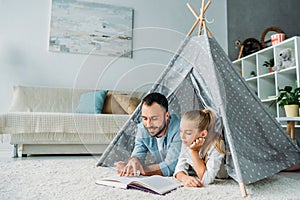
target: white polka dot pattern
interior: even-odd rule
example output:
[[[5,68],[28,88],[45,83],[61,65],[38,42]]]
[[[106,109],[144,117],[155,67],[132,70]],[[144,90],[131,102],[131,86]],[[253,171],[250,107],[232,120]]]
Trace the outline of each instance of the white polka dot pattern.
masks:
[[[226,159],[226,167],[229,175],[237,181],[249,184],[270,176],[292,165],[300,162],[300,152],[298,147],[293,144],[278,122],[272,117],[264,106],[252,91],[248,87],[246,83],[235,69],[230,61],[222,49],[215,40],[204,36],[190,38],[185,41],[178,52],[173,58],[166,69],[153,87],[149,92],[156,91],[166,95],[169,101],[170,111],[182,115],[186,110],[209,108],[214,110],[223,119],[223,132],[226,143],[226,147],[230,154]],[[103,155],[100,160],[100,164],[107,166],[111,166],[115,161],[129,158],[131,152],[134,146],[134,137],[137,123],[139,122],[140,112],[140,106],[132,117],[122,129]]]

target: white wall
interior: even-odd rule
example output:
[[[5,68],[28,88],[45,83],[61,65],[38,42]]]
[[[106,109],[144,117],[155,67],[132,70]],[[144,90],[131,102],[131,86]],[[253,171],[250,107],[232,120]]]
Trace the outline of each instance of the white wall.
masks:
[[[194,22],[194,18],[185,4],[189,2],[195,9],[199,11],[201,0],[184,1],[180,0],[99,0],[93,1],[134,8],[133,59],[121,58],[48,52],[48,40],[50,17],[51,0],[28,0],[24,1],[16,0],[0,0],[0,112],[8,111],[12,95],[12,86],[16,84],[63,87],[97,88],[134,90],[139,89],[145,90],[150,84],[154,82],[166,65],[184,37]],[[227,53],[227,42],[226,1],[212,0],[212,4],[205,15],[209,21],[214,20],[212,24],[207,25]]]

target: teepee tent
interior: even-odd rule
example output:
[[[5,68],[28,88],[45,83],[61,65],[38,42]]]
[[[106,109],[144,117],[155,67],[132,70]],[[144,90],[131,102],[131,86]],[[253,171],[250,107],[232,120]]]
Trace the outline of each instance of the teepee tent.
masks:
[[[276,173],[300,162],[300,151],[299,146],[295,145],[276,120],[271,115],[255,94],[236,70],[230,60],[214,38],[207,37],[207,29],[204,22],[204,34],[192,37],[187,36],[178,50],[175,54],[162,74],[153,86],[149,92],[159,92],[165,95],[169,102],[169,110],[174,113],[180,115],[189,110],[209,108],[215,112],[218,121],[216,131],[222,132],[226,143],[226,147],[230,154],[226,156],[226,169],[229,175],[240,184],[243,195],[246,196],[245,184],[249,184],[271,176]],[[113,166],[114,162],[122,160],[125,161],[129,158],[134,147],[134,143],[137,125],[140,122],[141,108],[140,104],[131,117],[121,129],[101,157],[97,166]],[[196,17],[197,24],[204,21],[198,18],[205,16]],[[204,7],[202,2],[202,14],[208,6]]]

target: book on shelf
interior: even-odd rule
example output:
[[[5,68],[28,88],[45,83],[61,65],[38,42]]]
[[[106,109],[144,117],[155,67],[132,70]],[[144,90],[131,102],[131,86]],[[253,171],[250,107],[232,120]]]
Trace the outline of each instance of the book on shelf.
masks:
[[[163,195],[177,188],[182,186],[182,183],[172,177],[165,177],[157,175],[149,176],[120,176],[116,175],[118,176],[114,176],[106,178],[102,178],[98,180],[96,180],[96,184],[101,185],[114,187],[119,188],[128,189],[132,188],[137,189],[144,191],[153,193]]]

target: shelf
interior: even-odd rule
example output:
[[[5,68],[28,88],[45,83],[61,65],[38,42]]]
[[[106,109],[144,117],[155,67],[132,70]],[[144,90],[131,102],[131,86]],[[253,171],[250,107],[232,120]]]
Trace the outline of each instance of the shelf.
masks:
[[[248,81],[246,82],[255,81],[256,81],[257,77],[255,76],[256,77],[252,77],[244,80]]]
[[[242,62],[242,73],[245,79],[251,78],[251,74],[252,70],[255,74],[257,74],[256,63],[256,56],[247,56],[247,58],[243,59]]]
[[[274,76],[275,74],[275,72],[270,72],[272,73],[267,73],[259,76],[260,78]]]
[[[266,61],[268,62],[272,59],[274,59],[274,50],[271,48],[266,48],[268,49],[264,49],[258,54],[257,55],[257,59],[258,75],[270,74],[268,73],[270,73],[268,68],[265,66],[263,66]]]
[[[295,87],[295,86],[299,80],[298,78],[297,80],[297,68],[295,67],[291,67],[293,68],[289,68],[279,71],[277,74],[277,82],[278,88],[283,88],[288,85],[289,86]]]
[[[275,96],[274,98],[270,98],[262,99],[260,100],[265,103],[270,102],[271,103],[276,100]]]
[[[295,125],[295,129],[296,129],[300,128],[300,125]],[[281,126],[284,128],[286,128],[288,126],[285,124]]]
[[[299,69],[299,62],[300,54],[299,50],[300,44],[300,37],[295,36],[273,46],[268,47],[252,54],[232,62],[241,75],[245,80],[248,85],[258,96],[258,97],[270,112],[271,115],[275,117],[285,117],[285,113],[283,108],[278,106],[276,103],[272,103],[276,98],[278,94],[278,88],[283,88],[288,85],[293,87],[298,86],[300,86]],[[274,65],[277,66],[279,65],[279,61],[278,56],[281,51],[286,48],[291,48],[292,56],[295,60],[295,66],[283,69],[273,72],[269,72],[268,68],[262,65],[267,61],[274,59]],[[254,72],[256,76],[254,77],[250,74]]]

